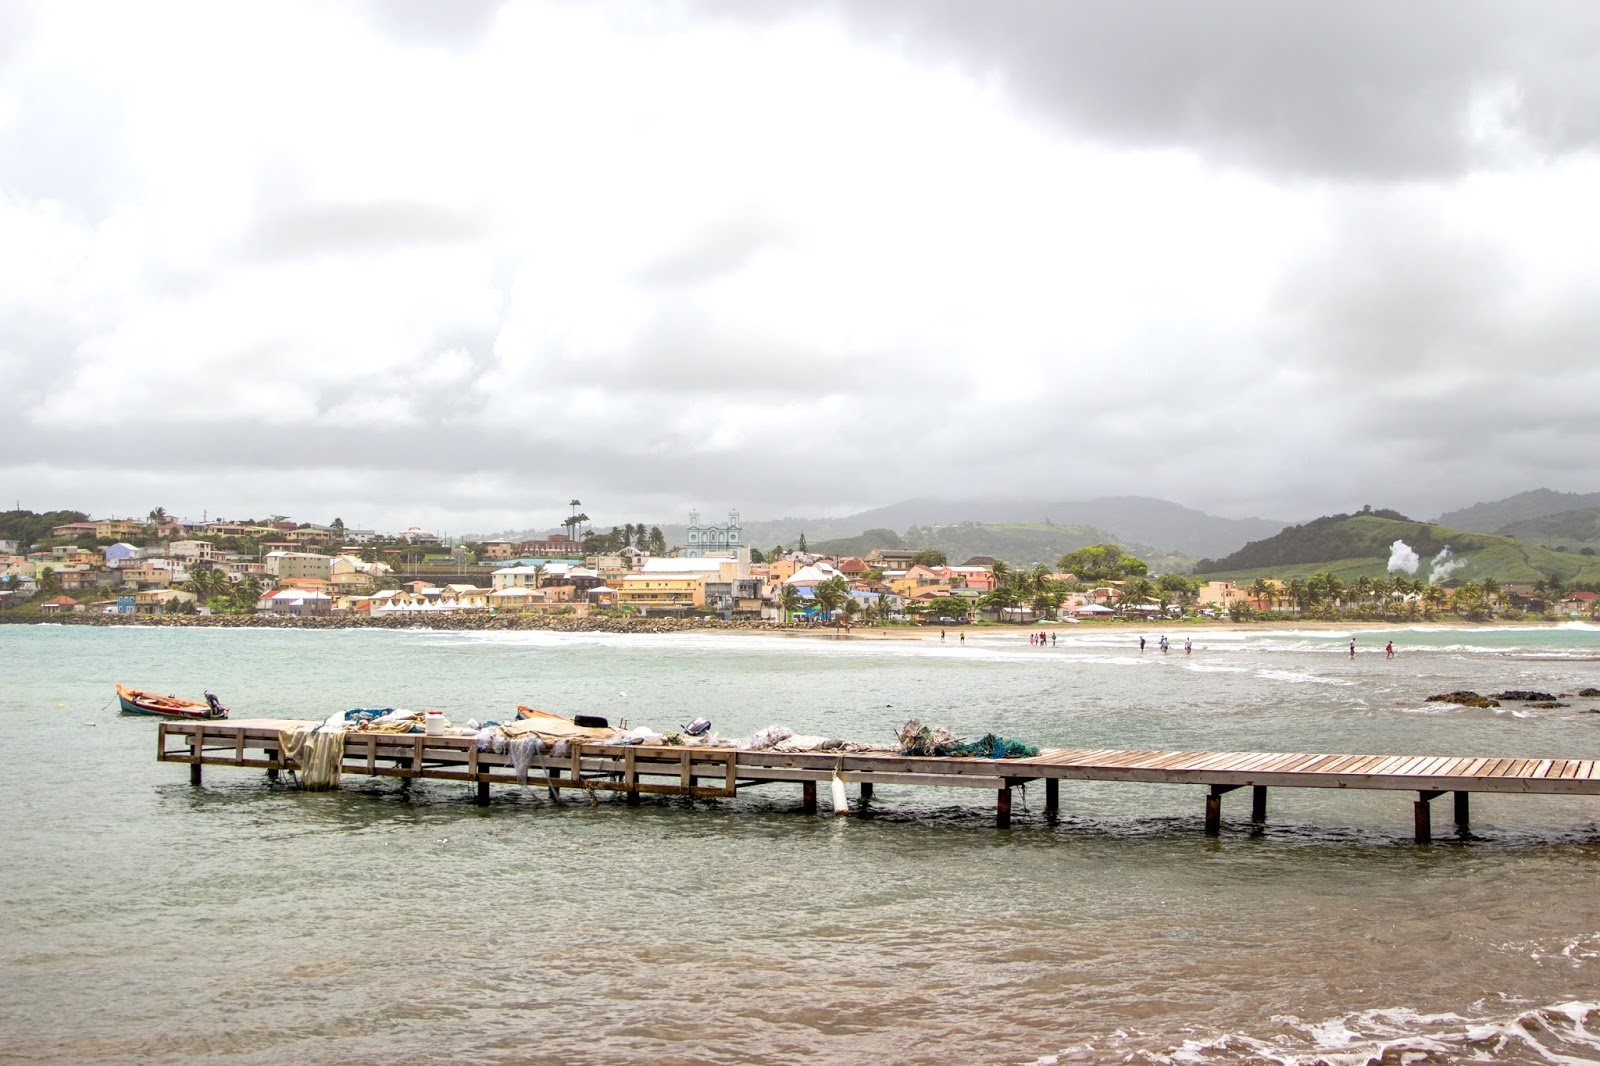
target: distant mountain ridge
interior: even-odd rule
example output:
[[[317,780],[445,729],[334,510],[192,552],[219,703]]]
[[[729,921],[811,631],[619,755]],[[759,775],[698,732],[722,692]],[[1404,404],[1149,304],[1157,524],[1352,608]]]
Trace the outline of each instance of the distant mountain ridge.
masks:
[[[1070,501],[1056,500],[968,500],[917,498],[839,518],[744,522],[745,542],[764,550],[779,543],[792,548],[803,531],[809,543],[854,537],[873,527],[903,532],[913,527],[944,527],[967,523],[1081,526],[1107,531],[1118,542],[1150,546],[1159,551],[1191,556],[1227,554],[1253,539],[1268,537],[1284,528],[1287,522],[1260,518],[1232,519],[1219,517],[1164,500],[1129,496]],[[670,537],[673,528],[664,526]]]
[[[1573,511],[1600,508],[1600,493],[1566,493],[1540,488],[1495,501],[1483,502],[1438,516],[1433,523],[1455,529],[1489,533],[1500,532],[1515,524]]]
[[[1193,563],[1193,556],[1164,552],[1092,526],[1034,522],[991,523],[964,522],[947,525],[909,526],[904,536],[879,526],[857,537],[812,541],[808,537],[808,546],[820,552],[838,555],[864,555],[874,547],[926,548],[944,552],[951,564],[959,564],[975,556],[988,556],[1028,570],[1041,563],[1053,568],[1061,556],[1092,544],[1115,543],[1129,553],[1143,559],[1157,572],[1186,572]]]

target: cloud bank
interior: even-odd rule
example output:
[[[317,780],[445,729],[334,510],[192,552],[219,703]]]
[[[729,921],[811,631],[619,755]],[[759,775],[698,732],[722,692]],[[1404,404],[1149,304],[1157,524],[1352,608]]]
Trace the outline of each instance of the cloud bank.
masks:
[[[1374,504],[1422,515],[1540,485],[1592,492],[1600,389],[1600,221],[1591,204],[1600,180],[1600,16],[1590,4],[1355,4],[1292,12],[1277,5],[934,3],[284,4],[267,13],[214,5],[11,5],[0,36],[0,495],[36,509],[257,513],[461,531],[556,523],[575,494],[602,525],[736,506],[748,515],[841,513],[918,495],[1161,496],[1218,514],[1298,517]]]

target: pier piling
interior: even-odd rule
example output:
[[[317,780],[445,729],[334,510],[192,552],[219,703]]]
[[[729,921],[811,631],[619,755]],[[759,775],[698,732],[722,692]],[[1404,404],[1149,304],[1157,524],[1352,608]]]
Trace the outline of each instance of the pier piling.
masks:
[[[1048,777],[1045,781],[1045,799],[1044,814],[1047,824],[1054,825],[1059,821],[1059,779]]]
[[[1220,835],[1221,798],[1224,794],[1242,786],[1232,785],[1211,784],[1205,802],[1204,831],[1205,835],[1214,837]]]
[[[1417,843],[1430,843],[1432,838],[1431,829],[1431,801],[1441,795],[1443,791],[1435,790],[1419,790],[1417,799],[1414,804],[1414,838]]]

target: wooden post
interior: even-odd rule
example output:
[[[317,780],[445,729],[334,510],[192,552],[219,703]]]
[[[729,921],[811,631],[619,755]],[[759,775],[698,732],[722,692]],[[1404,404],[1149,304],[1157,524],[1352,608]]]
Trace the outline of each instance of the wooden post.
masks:
[[[1012,790],[1009,784],[997,790],[997,828],[1004,829],[1010,828],[1011,818],[1011,808]]]
[[[640,805],[640,794],[638,790],[638,778],[636,766],[636,750],[631,746],[626,749],[624,757],[624,782],[627,786],[626,793],[626,805],[630,807],[636,807]]]
[[[1454,791],[1454,819],[1457,831],[1460,835],[1467,835],[1469,831],[1470,815],[1470,792]]]
[[[264,752],[265,758],[275,763],[279,760],[279,750],[275,748],[266,748]],[[274,766],[268,768],[266,772],[268,779],[275,781],[279,779],[279,772],[278,767]]]
[[[1267,786],[1252,786],[1252,798],[1251,821],[1259,825],[1264,824],[1266,820],[1267,802]]]
[[[1441,792],[1433,790],[1419,790],[1417,799],[1414,804],[1414,836],[1417,843],[1431,843],[1431,801],[1439,796]]]
[[[1046,778],[1045,783],[1045,801],[1044,814],[1048,824],[1053,825],[1057,823],[1059,815],[1059,790],[1060,780],[1056,778]]]
[[[191,786],[199,787],[202,783],[202,765],[198,762],[190,763],[190,782]]]
[[[490,782],[481,776],[476,785],[476,797],[475,801],[477,806],[486,807],[490,805]]]
[[[860,798],[863,804],[870,802],[873,797],[874,789],[874,783],[870,781],[864,781],[860,783]]]
[[[1220,835],[1221,796],[1243,786],[1235,785],[1212,784],[1207,795],[1205,807],[1205,835],[1212,836]]]
[[[817,785],[815,780],[807,780],[802,782],[802,813],[815,814],[817,809]]]

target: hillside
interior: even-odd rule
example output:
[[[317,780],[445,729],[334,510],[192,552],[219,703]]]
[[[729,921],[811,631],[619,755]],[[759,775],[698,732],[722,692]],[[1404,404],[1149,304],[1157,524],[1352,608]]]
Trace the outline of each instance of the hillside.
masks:
[[[1585,547],[1600,548],[1600,507],[1561,512],[1557,514],[1512,523],[1494,532],[1547,546],[1563,545],[1580,548]]]
[[[1541,488],[1496,501],[1480,503],[1441,515],[1433,521],[1438,524],[1454,529],[1482,532],[1500,532],[1517,523],[1558,515],[1564,512],[1600,508],[1600,493],[1579,494],[1558,492]]]
[[[1105,530],[1085,525],[1061,525],[1050,523],[992,523],[966,522],[943,525],[913,525],[897,536],[886,529],[874,531],[879,534],[888,533],[893,542],[870,536],[812,542],[808,535],[808,548],[825,553],[863,555],[874,547],[930,548],[944,552],[951,563],[957,564],[974,556],[985,555],[1000,559],[1016,567],[1029,568],[1041,563],[1052,567],[1062,555],[1092,544],[1117,543],[1126,551],[1148,562],[1153,572],[1186,571],[1193,561],[1190,557],[1161,552],[1149,546],[1128,542]]]
[[[1235,580],[1263,575],[1288,578],[1325,570],[1346,581],[1362,576],[1376,577],[1388,575],[1397,540],[1415,556],[1415,570],[1406,575],[1430,580],[1534,582],[1553,576],[1566,584],[1600,582],[1600,556],[1553,550],[1512,537],[1454,530],[1432,523],[1416,522],[1389,510],[1353,515],[1332,515],[1289,528],[1274,537],[1252,543],[1224,558],[1198,561],[1195,572],[1214,579]]]

